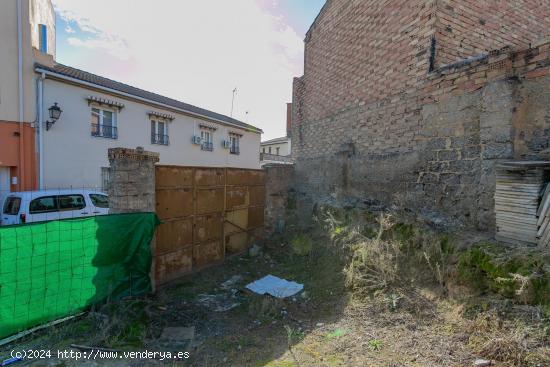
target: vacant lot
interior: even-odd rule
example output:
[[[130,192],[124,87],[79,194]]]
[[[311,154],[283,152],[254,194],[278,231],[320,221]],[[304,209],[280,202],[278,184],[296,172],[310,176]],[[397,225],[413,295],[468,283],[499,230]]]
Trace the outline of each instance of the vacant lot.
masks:
[[[36,360],[34,365],[104,365],[244,366],[473,366],[476,359],[492,360],[495,366],[550,366],[550,325],[548,251],[520,248],[511,249],[484,242],[470,249],[475,240],[433,232],[419,225],[403,224],[388,216],[375,215],[367,212],[327,209],[320,212],[311,222],[258,244],[248,253],[167,286],[151,298],[107,303],[70,322],[50,328],[2,349],[2,357],[12,349],[69,349],[72,344],[113,349],[117,351],[187,351],[191,356],[187,359],[164,361],[143,359],[77,362],[71,359]],[[246,284],[268,274],[303,283],[305,291],[296,296],[282,300],[254,294],[245,289]]]

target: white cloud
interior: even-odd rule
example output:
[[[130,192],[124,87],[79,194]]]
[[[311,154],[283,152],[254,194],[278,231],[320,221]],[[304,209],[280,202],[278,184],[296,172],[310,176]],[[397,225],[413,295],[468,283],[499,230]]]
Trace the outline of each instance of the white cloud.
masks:
[[[67,25],[65,29],[65,32],[69,34],[73,34],[77,32],[69,25]]]
[[[75,22],[87,38],[73,36],[68,39],[73,66],[91,71],[206,108],[225,114],[230,114],[232,90],[237,86],[239,91],[236,97],[234,116],[260,127],[265,131],[264,139],[276,137],[285,134],[286,102],[291,102],[292,78],[301,74],[303,46],[301,37],[281,19],[265,12],[255,0],[240,0],[222,1],[216,0],[182,1],[160,0],[152,1],[118,0],[54,0],[56,10],[64,20]],[[248,119],[245,111],[250,111]]]

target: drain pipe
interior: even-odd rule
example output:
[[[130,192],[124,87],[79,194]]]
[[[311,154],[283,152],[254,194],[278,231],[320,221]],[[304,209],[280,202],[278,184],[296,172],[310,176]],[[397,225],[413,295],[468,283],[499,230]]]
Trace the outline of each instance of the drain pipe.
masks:
[[[42,73],[38,79],[38,102],[37,106],[38,110],[38,121],[39,143],[39,189],[42,190],[44,189],[44,145],[43,141],[44,127],[43,104],[43,97],[44,81],[46,77],[45,73]]]
[[[17,183],[19,191],[22,191],[25,180],[24,165],[24,141],[25,137],[24,132],[24,107],[23,74],[23,61],[22,38],[22,4],[21,0],[17,0],[17,26],[18,36],[17,34],[18,42],[18,86],[19,108],[19,159],[19,166],[18,173],[19,179]]]

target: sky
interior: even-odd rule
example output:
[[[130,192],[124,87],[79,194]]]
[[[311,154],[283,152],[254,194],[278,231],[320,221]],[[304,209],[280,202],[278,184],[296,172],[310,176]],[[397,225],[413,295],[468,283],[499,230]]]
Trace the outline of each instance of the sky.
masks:
[[[292,78],[303,74],[303,40],[308,29],[326,0],[102,0],[101,0],[53,0],[56,11],[57,62],[81,69],[230,116],[233,92],[237,88],[234,104],[233,117],[261,128],[264,132],[262,140],[284,136],[286,132],[286,103],[292,100]]]

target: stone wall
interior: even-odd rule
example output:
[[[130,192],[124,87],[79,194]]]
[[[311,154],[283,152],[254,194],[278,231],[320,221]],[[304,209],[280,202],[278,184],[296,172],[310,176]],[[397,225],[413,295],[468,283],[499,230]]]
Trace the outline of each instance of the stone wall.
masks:
[[[494,164],[501,159],[549,159],[550,117],[550,39],[523,50],[504,48],[480,57],[442,66],[430,73],[425,73],[422,83],[411,91],[403,90],[369,102],[368,97],[342,109],[335,109],[328,115],[315,114],[316,105],[309,102],[323,103],[324,99],[314,93],[314,89],[308,86],[308,76],[295,80],[293,107],[293,154],[296,164],[296,189],[317,197],[330,196],[339,199],[347,197],[360,198],[369,203],[394,204],[410,209],[436,221],[451,224],[467,223],[482,229],[494,229]]]
[[[110,164],[110,181],[108,189],[110,209],[110,213],[141,212],[155,212],[155,165],[159,160],[159,154],[157,153],[143,151],[143,149],[112,148],[108,150],[108,156]]]
[[[285,225],[286,211],[289,198],[289,190],[292,186],[294,174],[294,167],[291,165],[266,165],[264,169],[266,173],[266,197],[264,218],[264,226],[265,234],[268,235],[283,229]]]

